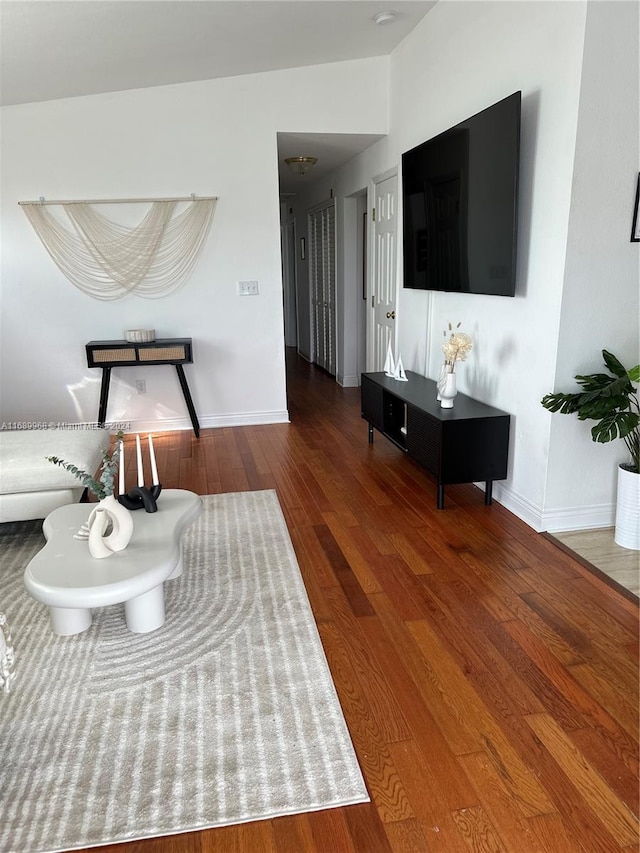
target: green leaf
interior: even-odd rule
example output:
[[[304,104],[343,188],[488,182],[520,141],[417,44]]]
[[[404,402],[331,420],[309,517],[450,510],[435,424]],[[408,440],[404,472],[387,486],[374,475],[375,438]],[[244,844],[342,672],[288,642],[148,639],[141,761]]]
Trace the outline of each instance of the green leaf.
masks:
[[[640,382],[640,364],[639,364],[632,368],[628,372],[628,376],[631,382]]]
[[[575,377],[577,382],[586,390],[595,391],[605,388],[614,380],[611,375],[599,373],[600,374],[578,375]]]
[[[593,440],[600,443],[605,443],[619,438],[623,438],[637,430],[640,422],[640,417],[634,412],[627,411],[625,412],[612,413],[604,418],[592,428],[591,432]]]
[[[577,393],[573,394],[556,393],[554,394],[548,394],[544,396],[541,402],[544,407],[553,412],[559,411],[564,414],[569,414],[577,412],[579,407],[578,401],[581,395]]]
[[[602,354],[606,366],[615,376],[622,377],[627,377],[627,370],[615,356],[606,350],[603,349]]]

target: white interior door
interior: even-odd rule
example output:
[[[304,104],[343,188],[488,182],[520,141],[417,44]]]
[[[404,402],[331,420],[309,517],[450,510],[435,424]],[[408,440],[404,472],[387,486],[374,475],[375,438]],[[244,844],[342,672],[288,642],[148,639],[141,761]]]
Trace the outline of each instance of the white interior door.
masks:
[[[336,247],[335,224],[335,205],[333,200],[310,212],[308,225],[309,247],[309,267],[311,296],[312,328],[314,343],[314,362],[332,375],[336,374]]]
[[[383,367],[389,343],[395,355],[396,348],[397,271],[397,174],[375,183],[374,210],[372,226],[371,270],[371,295],[369,364],[367,368],[371,371],[380,371]]]

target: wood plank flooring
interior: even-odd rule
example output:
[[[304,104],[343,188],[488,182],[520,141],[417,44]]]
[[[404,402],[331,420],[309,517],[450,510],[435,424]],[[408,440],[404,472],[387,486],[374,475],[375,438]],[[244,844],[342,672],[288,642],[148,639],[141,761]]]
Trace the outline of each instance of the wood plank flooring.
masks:
[[[292,424],[205,430],[198,441],[188,432],[162,434],[155,443],[163,486],[209,493],[275,488],[281,502],[338,693],[371,797],[368,804],[102,848],[105,853],[380,853],[498,851],[505,853],[608,853],[638,850],[638,607],[630,600],[496,503],[485,508],[482,493],[472,486],[448,487],[444,511],[437,511],[434,479],[381,436],[369,447],[366,423],[360,418],[359,389],[342,389],[324,373],[289,354],[289,407]],[[128,452],[129,484],[134,482],[135,453]]]

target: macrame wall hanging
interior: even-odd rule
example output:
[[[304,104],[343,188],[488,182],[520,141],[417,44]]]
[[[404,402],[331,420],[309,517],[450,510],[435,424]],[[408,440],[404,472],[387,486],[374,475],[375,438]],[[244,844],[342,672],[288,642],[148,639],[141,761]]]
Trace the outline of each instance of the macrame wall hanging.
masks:
[[[147,298],[159,298],[175,292],[186,280],[193,268],[210,227],[217,199],[213,197],[196,198],[193,194],[190,198],[146,199],[123,199],[80,201],[48,201],[20,202],[30,222],[53,260],[65,276],[79,289],[93,298],[106,301],[118,299],[130,293]],[[141,203],[151,203],[150,208],[140,223],[132,227],[117,224],[96,210],[92,205]],[[51,205],[63,208],[71,227],[51,212]],[[188,202],[182,211],[176,211],[179,202]]]

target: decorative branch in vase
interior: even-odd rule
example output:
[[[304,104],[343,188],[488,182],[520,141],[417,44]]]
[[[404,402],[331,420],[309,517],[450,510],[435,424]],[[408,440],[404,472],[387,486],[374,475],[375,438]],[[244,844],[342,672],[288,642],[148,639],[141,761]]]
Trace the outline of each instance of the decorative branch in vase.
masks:
[[[442,408],[453,408],[453,400],[457,393],[456,384],[455,367],[457,362],[465,361],[473,345],[471,337],[463,332],[454,331],[451,323],[448,323],[448,331],[444,330],[445,341],[442,346],[445,359],[437,384],[438,390],[438,398]],[[462,325],[459,321],[456,326],[456,331]]]
[[[73,464],[55,456],[46,457],[48,461],[63,468],[73,474],[98,500],[98,505],[92,510],[87,521],[74,537],[80,539],[88,539],[89,551],[94,558],[103,558],[109,556],[114,552],[124,550],[131,540],[133,529],[133,521],[130,512],[118,502],[114,495],[115,485],[124,437],[120,430],[116,435],[112,449],[103,452],[97,478]]]
[[[119,431],[115,437],[115,442],[112,449],[103,451],[101,463],[98,470],[99,474],[97,479],[89,473],[80,469],[72,463],[54,456],[45,457],[48,461],[63,468],[71,473],[80,480],[83,486],[99,500],[113,495],[115,486],[115,480],[119,465],[119,450],[124,437],[123,431]]]

